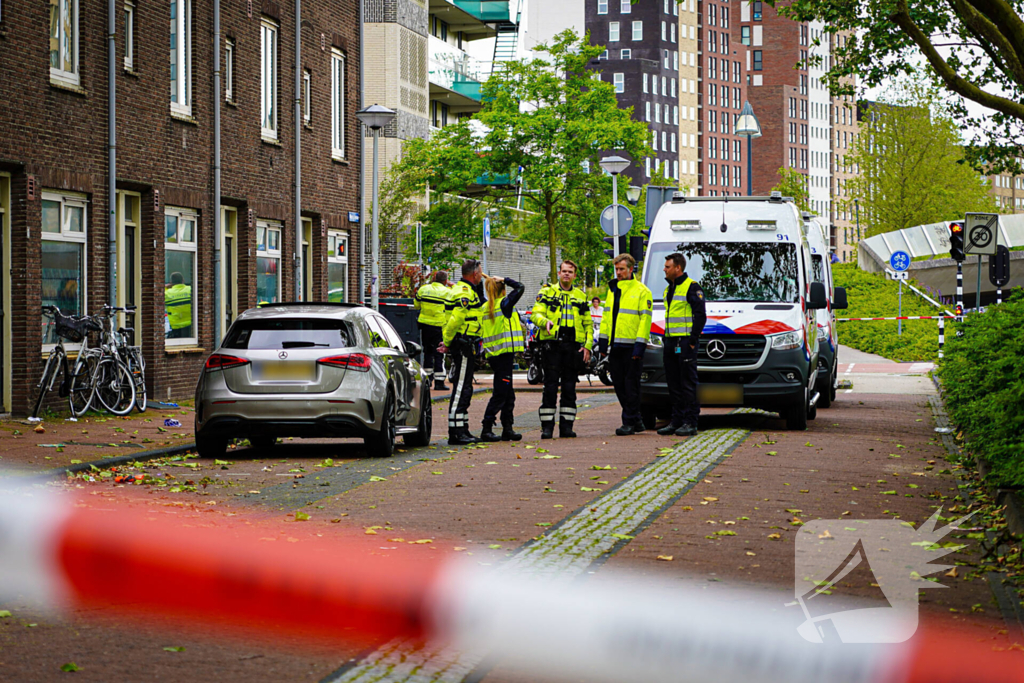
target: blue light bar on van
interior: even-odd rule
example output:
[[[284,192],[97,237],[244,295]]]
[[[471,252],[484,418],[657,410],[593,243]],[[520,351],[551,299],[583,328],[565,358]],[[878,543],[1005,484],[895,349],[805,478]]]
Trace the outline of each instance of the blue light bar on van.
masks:
[[[774,220],[758,220],[754,221],[748,221],[746,226],[748,230],[755,231],[771,231],[773,232],[777,230],[777,222]]]
[[[701,230],[701,224],[699,220],[670,220],[670,229],[674,231],[696,231]]]

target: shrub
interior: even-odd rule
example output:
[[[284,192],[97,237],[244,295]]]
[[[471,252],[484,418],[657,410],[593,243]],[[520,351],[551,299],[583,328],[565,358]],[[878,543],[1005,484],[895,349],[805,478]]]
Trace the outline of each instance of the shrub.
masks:
[[[1024,294],[1018,292],[1005,304],[989,307],[985,313],[968,316],[962,325],[963,337],[950,336],[938,371],[942,382],[946,406],[954,422],[965,434],[972,452],[990,464],[989,482],[995,485],[1024,486],[1024,365],[1021,361],[1024,355]]]
[[[938,345],[938,323],[934,320],[903,321],[903,336],[897,335],[897,321],[847,322],[838,324],[839,343],[867,352],[874,353],[896,361],[925,361],[937,359]],[[837,317],[894,317],[898,311],[898,283],[886,279],[883,274],[863,272],[853,263],[833,265],[835,285],[847,288],[849,309],[836,312]],[[904,287],[902,313],[907,316],[938,315],[941,311]],[[946,340],[953,335],[952,320],[946,320]]]

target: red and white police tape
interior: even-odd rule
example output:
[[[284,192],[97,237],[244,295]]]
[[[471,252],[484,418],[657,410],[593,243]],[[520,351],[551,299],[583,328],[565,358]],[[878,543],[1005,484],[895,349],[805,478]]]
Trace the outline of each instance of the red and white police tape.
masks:
[[[583,678],[589,681],[741,681],[891,683],[1024,681],[1020,652],[993,653],[992,641],[947,631],[923,629],[909,642],[893,645],[821,645],[803,641],[796,633],[800,610],[785,610],[779,595],[737,591],[711,591],[676,583],[604,580],[586,582],[531,579],[506,572],[486,572],[446,558],[424,559],[424,552],[408,546],[386,555],[371,553],[354,538],[312,538],[281,549],[256,537],[267,529],[186,528],[144,506],[105,505],[104,511],[51,495],[0,495],[0,598],[32,597],[54,607],[115,610],[173,617],[206,625],[213,622],[248,633],[312,635],[338,643],[378,642],[397,637],[446,642],[465,652],[480,653],[541,676]]]
[[[896,316],[898,317],[846,318],[837,318],[836,322],[861,321],[881,321],[904,320],[933,320],[952,319],[957,316]]]

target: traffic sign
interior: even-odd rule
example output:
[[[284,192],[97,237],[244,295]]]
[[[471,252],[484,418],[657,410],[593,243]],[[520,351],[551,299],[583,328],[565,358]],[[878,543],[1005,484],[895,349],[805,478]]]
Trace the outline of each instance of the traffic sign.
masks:
[[[893,280],[904,281],[909,280],[909,273],[905,271],[891,271],[887,270],[886,273],[887,278]]]
[[[600,216],[601,227],[608,236],[615,237],[626,235],[632,227],[633,221],[633,216],[630,210],[625,205],[619,204],[618,205],[612,204],[603,209]],[[615,235],[614,228],[614,212],[616,205],[618,208],[618,222],[619,232]]]
[[[491,239],[491,232],[490,217],[484,217],[483,222],[483,244],[485,248],[489,248]]]
[[[984,254],[994,255],[997,251],[999,229],[998,214],[984,213],[965,213],[965,223],[964,252],[969,255],[973,254],[980,255]]]
[[[999,245],[996,255],[989,260],[989,274],[990,282],[998,288],[1004,287],[1010,281],[1010,253],[1008,248],[1003,245]]]
[[[911,257],[906,251],[896,251],[892,253],[889,263],[891,267],[896,271],[900,272],[908,270],[911,262]]]

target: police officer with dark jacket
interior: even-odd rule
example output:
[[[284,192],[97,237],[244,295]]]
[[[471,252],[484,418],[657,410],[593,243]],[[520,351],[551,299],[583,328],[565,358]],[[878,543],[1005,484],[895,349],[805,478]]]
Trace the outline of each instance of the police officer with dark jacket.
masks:
[[[699,338],[707,319],[703,292],[699,284],[687,276],[685,271],[686,259],[681,253],[672,253],[665,258],[664,273],[668,284],[664,292],[663,299],[665,307],[664,364],[672,411],[670,423],[657,431],[662,435],[691,436],[697,434],[700,405],[697,395],[698,382],[697,357]]]
[[[450,316],[444,328],[442,344],[437,348],[442,354],[451,351],[454,368],[454,385],[449,407],[449,445],[463,445],[475,443],[479,440],[469,432],[468,410],[472,397],[472,386],[476,360],[477,346],[481,339],[482,308],[484,299],[482,288],[482,273],[479,261],[468,259],[462,264],[462,279],[452,288],[449,297]]]

